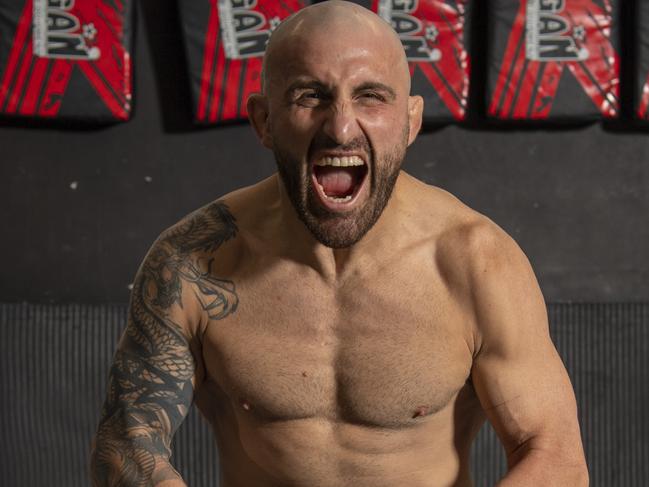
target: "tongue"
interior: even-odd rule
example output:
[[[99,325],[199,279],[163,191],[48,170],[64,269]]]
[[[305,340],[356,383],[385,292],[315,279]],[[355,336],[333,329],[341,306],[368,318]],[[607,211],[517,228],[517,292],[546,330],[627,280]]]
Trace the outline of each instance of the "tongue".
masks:
[[[354,184],[354,179],[351,169],[341,167],[325,166],[318,169],[317,180],[323,187],[326,195],[338,197],[345,196],[353,192]]]

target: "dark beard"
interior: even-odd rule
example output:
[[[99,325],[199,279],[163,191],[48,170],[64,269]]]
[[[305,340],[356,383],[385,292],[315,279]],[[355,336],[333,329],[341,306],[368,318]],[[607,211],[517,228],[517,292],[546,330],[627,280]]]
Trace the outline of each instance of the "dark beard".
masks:
[[[329,248],[345,248],[354,245],[373,227],[385,208],[390,198],[397,180],[405,154],[408,135],[407,125],[401,144],[372,166],[372,180],[368,182],[370,186],[370,195],[364,206],[343,215],[329,210],[320,204],[306,167],[302,167],[300,161],[295,160],[285,152],[275,146],[273,151],[280,176],[286,189],[289,198],[299,218],[318,241]],[[362,150],[369,156],[368,165],[377,160],[367,142],[364,138],[343,146],[327,142],[312,148],[310,155],[318,149],[331,149],[336,148],[342,151]]]

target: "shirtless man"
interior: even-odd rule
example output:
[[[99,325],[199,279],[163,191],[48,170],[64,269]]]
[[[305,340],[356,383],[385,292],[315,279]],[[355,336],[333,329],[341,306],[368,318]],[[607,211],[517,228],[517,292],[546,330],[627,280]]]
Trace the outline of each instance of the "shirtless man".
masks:
[[[263,91],[247,101],[251,122],[263,145],[274,152],[279,172],[255,185],[237,190],[193,213],[163,233],[149,251],[135,279],[127,325],[111,369],[107,398],[91,454],[94,486],[185,486],[169,462],[171,439],[194,400],[217,436],[222,487],[470,487],[469,447],[486,418],[492,423],[507,453],[509,470],[497,487],[587,486],[588,479],[571,382],[549,336],[545,306],[529,263],[512,239],[488,219],[468,208],[447,192],[420,182],[400,169],[406,149],[420,130],[423,100],[409,95],[410,79],[403,48],[389,25],[359,5],[334,1],[307,7],[283,23],[273,35],[265,57]]]

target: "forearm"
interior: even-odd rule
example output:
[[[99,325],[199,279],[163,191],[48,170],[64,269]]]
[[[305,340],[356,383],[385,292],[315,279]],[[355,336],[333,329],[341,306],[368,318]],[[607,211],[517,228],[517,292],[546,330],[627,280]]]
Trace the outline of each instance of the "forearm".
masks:
[[[555,455],[539,450],[531,450],[527,451],[511,464],[507,474],[494,487],[544,487],[548,486],[557,487],[588,487],[589,483],[588,471],[585,464],[566,463]]]
[[[171,465],[165,456],[154,453],[149,445],[141,443],[137,444],[132,442],[101,440],[93,442],[90,469],[93,487],[111,487],[119,485],[125,487],[145,485],[157,487],[187,487],[179,474]]]
[[[109,469],[103,468],[100,475],[95,468],[91,468],[91,473],[93,480],[93,487],[105,487],[122,486],[127,487],[143,485],[144,478],[138,477],[131,477],[131,472],[128,473],[123,470],[120,465],[115,464]],[[180,476],[172,467],[159,469],[153,472],[147,484],[154,487],[188,487]]]

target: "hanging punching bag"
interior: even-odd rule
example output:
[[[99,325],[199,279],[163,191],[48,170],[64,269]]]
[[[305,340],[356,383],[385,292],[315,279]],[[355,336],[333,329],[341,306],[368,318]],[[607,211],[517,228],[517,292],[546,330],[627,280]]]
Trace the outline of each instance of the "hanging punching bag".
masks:
[[[125,121],[130,117],[132,102],[132,76],[131,53],[133,0],[0,0],[0,115],[5,116],[99,122]]]
[[[246,102],[249,94],[260,90],[260,80],[262,61],[266,45],[272,31],[282,20],[303,7],[302,0],[179,0],[179,4],[192,93],[194,121],[200,124],[213,124],[247,119]]]
[[[433,123],[459,121],[465,119],[468,99],[470,66],[468,52],[470,15],[468,9],[470,3],[466,0],[372,0],[371,9],[392,25],[399,35],[408,60],[412,79],[411,94],[424,97],[424,122]]]
[[[503,120],[587,120],[612,117],[619,115],[619,36],[620,0],[491,0],[489,4],[488,75],[488,116]]]
[[[636,118],[644,120],[649,120],[649,2],[645,0],[638,2],[636,15],[637,43],[637,56],[635,65],[636,73],[636,105],[635,112]]]

